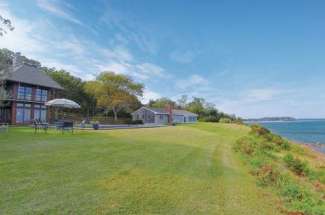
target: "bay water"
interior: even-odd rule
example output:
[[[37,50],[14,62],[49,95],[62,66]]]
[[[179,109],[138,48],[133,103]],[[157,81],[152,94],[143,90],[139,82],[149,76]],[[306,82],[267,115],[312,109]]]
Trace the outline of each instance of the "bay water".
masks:
[[[267,128],[273,132],[286,138],[295,141],[299,143],[313,144],[313,146],[317,146],[318,150],[325,152],[325,119],[320,119],[318,120],[298,120],[292,121],[270,122],[260,122],[261,125]]]

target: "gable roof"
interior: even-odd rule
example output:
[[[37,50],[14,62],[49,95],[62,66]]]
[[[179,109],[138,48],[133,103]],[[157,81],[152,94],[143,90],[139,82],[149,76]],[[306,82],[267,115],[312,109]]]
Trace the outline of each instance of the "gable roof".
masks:
[[[166,112],[166,109],[162,108],[143,107],[141,107],[141,108],[137,110],[134,112],[132,113],[134,113],[141,109],[145,109],[151,111],[155,114],[169,114],[167,110]],[[193,116],[198,116],[197,114],[184,110],[174,109],[173,108],[172,113],[176,115]]]
[[[173,114],[177,115],[192,116],[199,116],[197,114],[184,110],[176,109],[174,109],[172,110]]]
[[[23,64],[23,65],[17,68],[15,68],[9,73],[9,77],[6,78],[6,80],[11,81],[23,83],[40,86],[51,88],[59,89],[63,89],[61,86],[50,77],[46,74],[40,71],[37,67],[29,65]]]
[[[162,108],[155,108],[143,106],[144,107],[142,107],[138,109],[131,114],[133,114],[139,111],[140,110],[144,109],[152,112],[155,114],[169,114]]]
[[[159,108],[145,107],[146,109],[150,110],[155,113],[158,114],[168,114],[168,112],[163,108]]]

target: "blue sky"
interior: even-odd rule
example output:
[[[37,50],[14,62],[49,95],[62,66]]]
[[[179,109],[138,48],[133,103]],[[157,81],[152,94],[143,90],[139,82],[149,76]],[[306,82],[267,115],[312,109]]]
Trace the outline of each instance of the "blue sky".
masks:
[[[0,14],[11,19],[16,29],[0,39],[0,47],[5,47],[40,61],[47,66],[65,69],[75,75],[87,80],[94,78],[100,71],[113,71],[129,75],[146,86],[144,100],[166,96],[175,99],[184,94],[201,97],[215,104],[218,109],[244,117],[279,116],[310,117],[325,117],[325,58],[325,1],[261,1],[208,0],[202,1],[170,0],[159,1],[145,0],[96,0],[92,1],[78,0],[0,0]]]

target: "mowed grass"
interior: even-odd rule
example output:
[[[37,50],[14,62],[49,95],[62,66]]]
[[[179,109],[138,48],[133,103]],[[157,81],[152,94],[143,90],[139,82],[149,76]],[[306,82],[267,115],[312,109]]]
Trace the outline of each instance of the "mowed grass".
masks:
[[[52,131],[47,134],[42,133],[34,135],[33,130],[28,128],[13,129],[7,134],[0,134],[0,214],[215,214],[268,215],[279,214],[277,207],[278,201],[274,194],[258,188],[254,179],[232,151],[232,144],[240,137],[248,132],[247,128],[243,126],[218,124],[201,123],[194,125],[158,128],[105,131],[78,131],[73,135],[68,133],[62,134]]]

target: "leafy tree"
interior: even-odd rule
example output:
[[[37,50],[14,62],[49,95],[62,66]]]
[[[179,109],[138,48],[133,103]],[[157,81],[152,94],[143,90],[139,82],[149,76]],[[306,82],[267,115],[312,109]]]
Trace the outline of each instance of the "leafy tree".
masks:
[[[124,109],[131,109],[137,104],[139,104],[138,97],[143,95],[143,90],[144,86],[142,84],[136,83],[133,80],[126,76],[121,74],[117,74],[113,72],[104,72],[99,75],[95,81],[90,81],[86,83],[85,88],[87,92],[95,97],[97,101],[98,106],[107,110],[112,110],[114,117],[115,122],[118,118],[118,112]]]
[[[0,15],[0,36],[4,36],[2,35],[7,34],[7,30],[12,31],[14,30],[14,28],[10,20],[5,18],[4,17]]]
[[[7,49],[0,49],[0,105],[1,107],[4,103],[4,99],[5,101],[8,97],[8,94],[5,87],[5,83],[6,79],[8,76],[9,75],[12,63],[12,58],[13,52],[12,52]]]
[[[220,122],[221,119],[223,119],[222,121],[226,119],[231,122],[238,122],[238,124],[241,120],[235,116],[232,116],[219,111],[220,110],[216,109],[214,104],[212,103],[207,102],[202,98],[194,97],[192,101],[186,104],[186,109],[199,115],[199,119],[200,121],[211,122]],[[178,103],[181,104],[185,97],[183,96],[179,101]]]
[[[181,98],[180,97],[177,101],[177,106],[182,109],[186,109],[187,104],[188,100],[188,96],[186,95],[182,95]]]
[[[81,106],[81,112],[85,115],[89,116],[93,114],[95,110],[96,106],[96,100],[89,94],[85,91],[84,86],[85,88],[85,83],[81,79],[71,75],[70,73],[64,70],[57,70],[54,68],[41,67],[42,71],[49,75],[51,78],[61,85],[64,89],[61,93],[61,95],[60,96],[74,101],[80,104]]]
[[[192,101],[189,103],[188,104],[186,109],[191,112],[198,114],[199,116],[203,114],[205,110],[205,100],[202,98],[194,97]]]
[[[175,107],[176,105],[176,103],[170,99],[165,97],[162,97],[164,98],[160,98],[155,100],[150,100],[148,105],[150,106],[148,107],[160,108],[164,108],[168,105],[172,105],[170,106]]]

